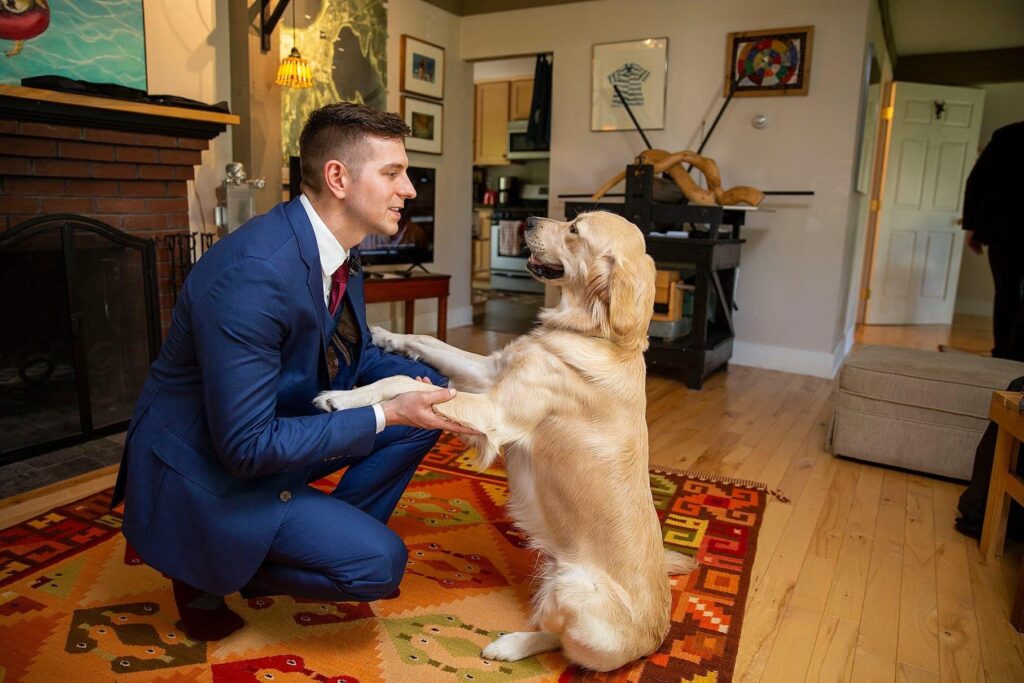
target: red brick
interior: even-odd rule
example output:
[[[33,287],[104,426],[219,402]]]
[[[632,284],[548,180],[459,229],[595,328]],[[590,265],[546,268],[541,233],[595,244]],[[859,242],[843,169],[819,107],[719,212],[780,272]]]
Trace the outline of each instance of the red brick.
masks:
[[[8,215],[8,223],[10,228],[17,227],[21,223],[30,219],[38,217],[39,213],[31,214],[12,214],[14,213]]]
[[[86,128],[83,133],[83,138],[88,141],[93,142],[99,142],[113,144],[133,145],[137,144],[138,133]]]
[[[181,137],[178,140],[178,146],[182,149],[203,150],[207,150],[209,147],[209,141],[204,139]]]
[[[150,165],[141,165],[139,168],[139,178],[149,180],[171,180],[175,179],[175,167]]]
[[[187,213],[189,208],[187,198],[163,198],[161,199],[150,199],[146,200],[146,210],[151,212],[172,213]]]
[[[11,119],[2,119],[0,122],[0,133],[7,134],[13,134],[17,132],[18,128],[18,121]]]
[[[21,121],[19,127],[19,134],[26,136],[33,136],[74,140],[82,139],[83,128],[64,126],[33,122],[29,122]]]
[[[52,158],[57,156],[57,142],[53,140],[43,138],[25,137],[11,137],[4,141],[3,146],[3,151],[8,154],[19,156],[45,157]]]
[[[93,208],[93,200],[86,197],[62,197],[60,198],[47,198],[43,200],[42,205],[43,212],[48,213],[84,213],[91,212]]]
[[[168,183],[160,181],[122,181],[120,184],[122,196],[139,197],[165,197],[168,193]]]
[[[133,164],[93,162],[93,171],[92,176],[96,178],[121,179],[133,179],[139,176],[139,167]]]
[[[194,180],[194,168],[191,166],[172,166],[174,178],[178,180]]]
[[[141,163],[157,163],[159,160],[159,150],[151,147],[117,147],[117,157],[118,161]]]
[[[178,147],[178,141],[176,137],[153,134],[139,134],[137,144],[143,146],[167,148],[174,149]]]
[[[29,174],[31,165],[29,158],[0,156],[0,175],[19,175],[23,176]]]
[[[176,181],[166,183],[167,194],[168,196],[177,197],[188,197],[188,190],[186,182]]]
[[[76,160],[44,159],[36,159],[33,163],[33,171],[36,175],[54,177],[66,177],[70,178],[79,177],[89,177],[91,173],[91,162]]]
[[[183,165],[194,166],[202,163],[202,157],[201,152],[188,150],[172,150],[162,149],[160,152],[160,162],[166,164]]]
[[[38,214],[42,212],[41,205],[40,197],[12,196],[4,198],[3,203],[4,213],[17,214]]]
[[[162,230],[167,228],[167,216],[163,214],[130,214],[119,217],[119,227],[128,230]]]
[[[93,180],[71,180],[67,181],[67,194],[74,196],[119,196],[118,182],[111,180]]]
[[[61,142],[60,147],[60,156],[64,158],[96,160],[97,161],[113,161],[114,157],[114,149],[111,145],[106,145],[78,142]]]
[[[141,213],[146,211],[146,199],[108,198],[96,198],[95,203],[96,211],[103,213],[112,213],[116,214],[125,213]]]
[[[21,177],[8,177],[5,183],[6,191],[12,194],[33,195],[60,195],[65,193],[66,181],[59,179],[43,178]]]

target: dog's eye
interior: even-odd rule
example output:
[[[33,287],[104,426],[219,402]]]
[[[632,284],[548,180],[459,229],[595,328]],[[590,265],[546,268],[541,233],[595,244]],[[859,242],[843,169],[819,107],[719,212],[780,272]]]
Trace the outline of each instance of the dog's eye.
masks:
[[[572,234],[578,234],[578,230],[576,226],[575,225],[571,225],[568,231]]]

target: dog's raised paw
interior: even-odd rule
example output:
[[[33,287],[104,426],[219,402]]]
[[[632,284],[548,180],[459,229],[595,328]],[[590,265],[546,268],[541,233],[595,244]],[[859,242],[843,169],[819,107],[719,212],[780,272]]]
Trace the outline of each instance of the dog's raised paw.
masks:
[[[338,391],[326,391],[320,393],[313,401],[314,405],[320,410],[324,412],[332,412],[342,410],[353,407],[358,407],[348,399],[350,392]]]
[[[370,328],[373,344],[386,351],[399,351],[398,336],[395,334],[379,326],[373,326]]]

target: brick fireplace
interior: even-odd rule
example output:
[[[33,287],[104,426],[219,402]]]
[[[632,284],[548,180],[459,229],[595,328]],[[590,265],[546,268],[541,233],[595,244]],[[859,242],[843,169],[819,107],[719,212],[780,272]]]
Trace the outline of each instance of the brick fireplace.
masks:
[[[212,138],[238,119],[230,115],[145,104],[145,113],[95,107],[121,104],[116,100],[0,86],[0,228],[2,232],[28,219],[45,214],[71,213],[95,218],[132,235],[157,241],[159,287],[162,328],[168,327],[172,305],[170,252],[161,246],[163,236],[189,233],[189,205],[186,187]],[[61,97],[59,106],[45,100],[41,106],[30,98],[10,96],[10,90]],[[182,115],[216,117],[211,121],[176,118]]]
[[[0,368],[0,405],[19,412],[17,419],[0,417],[0,464],[32,453],[124,429],[159,338],[169,327],[174,298],[171,250],[164,243],[165,236],[190,235],[188,185],[211,140],[239,119],[229,114],[0,85],[0,244],[20,241],[4,255],[10,290],[22,289],[21,299],[4,307],[11,319],[0,321],[7,328],[1,338]],[[32,226],[60,223],[54,230],[22,241],[11,229],[33,219]],[[42,437],[38,444],[24,438],[29,422]],[[99,396],[102,388],[117,384],[117,399]],[[155,261],[156,288],[146,284]],[[92,319],[92,325],[80,333],[79,320]],[[56,279],[67,293],[49,292]],[[156,294],[140,298],[139,288]]]

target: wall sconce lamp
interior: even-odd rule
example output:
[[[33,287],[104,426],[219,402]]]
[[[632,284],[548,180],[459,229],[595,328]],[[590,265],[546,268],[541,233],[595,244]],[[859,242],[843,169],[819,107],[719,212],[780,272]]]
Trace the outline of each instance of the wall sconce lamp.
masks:
[[[313,83],[311,70],[307,60],[302,57],[295,43],[295,4],[292,4],[293,45],[289,56],[281,60],[274,84],[286,87],[297,88],[310,88]],[[279,0],[277,7],[267,16],[271,0],[261,0],[260,13],[261,45],[261,52],[269,52],[271,45],[271,35],[291,0]]]

